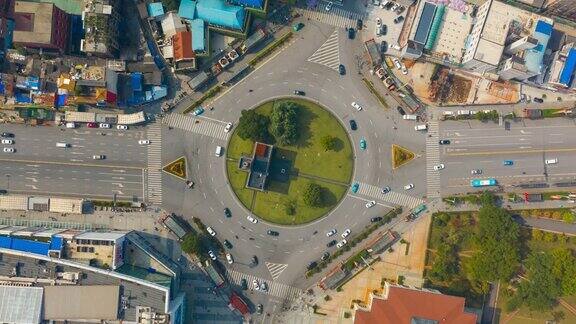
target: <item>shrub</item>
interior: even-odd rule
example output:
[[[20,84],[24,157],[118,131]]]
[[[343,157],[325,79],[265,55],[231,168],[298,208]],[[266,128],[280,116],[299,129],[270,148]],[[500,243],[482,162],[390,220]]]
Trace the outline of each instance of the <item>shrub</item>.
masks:
[[[304,192],[302,196],[303,198],[303,202],[307,205],[313,207],[321,207],[323,204],[323,187],[315,183],[309,183],[304,190]]]
[[[324,298],[325,301],[330,301],[331,299],[332,298],[328,295],[327,294]]]
[[[344,312],[344,318],[348,319],[349,318],[351,317],[351,313],[349,312]]]

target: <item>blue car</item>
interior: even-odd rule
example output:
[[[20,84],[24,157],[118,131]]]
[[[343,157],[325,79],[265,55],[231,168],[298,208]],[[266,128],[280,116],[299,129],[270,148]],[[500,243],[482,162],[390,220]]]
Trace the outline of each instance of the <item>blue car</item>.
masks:
[[[356,182],[351,186],[351,190],[353,193],[357,193],[359,189],[359,184],[360,183]]]
[[[511,160],[504,160],[503,163],[505,166],[509,166],[513,165],[513,161]]]
[[[196,108],[193,112],[193,115],[196,116],[198,116],[202,114],[203,112],[204,114],[204,109],[201,107]]]
[[[363,137],[360,141],[360,148],[363,150],[365,150],[367,146],[367,143],[365,139]]]

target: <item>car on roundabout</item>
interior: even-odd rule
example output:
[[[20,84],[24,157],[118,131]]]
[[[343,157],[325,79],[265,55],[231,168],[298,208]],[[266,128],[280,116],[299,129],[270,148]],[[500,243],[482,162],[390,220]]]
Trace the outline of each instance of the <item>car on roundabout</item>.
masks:
[[[357,130],[357,124],[355,120],[351,120],[349,121],[350,129],[354,131]]]
[[[267,233],[268,235],[273,236],[279,236],[279,232],[271,230],[268,230]]]
[[[361,150],[365,150],[367,147],[367,143],[365,139],[363,137],[360,141],[359,145]]]
[[[351,186],[351,190],[353,193],[357,193],[359,189],[359,185],[360,186],[358,182],[356,182]]]
[[[225,209],[224,207],[224,213],[225,217],[229,218],[233,217],[232,216],[230,209],[226,207]]]
[[[352,102],[351,105],[354,108],[358,111],[362,111],[363,108],[356,102]]]
[[[305,96],[305,92],[301,90],[294,90],[294,92],[292,92],[296,95],[303,96]]]
[[[249,215],[246,217],[249,222],[250,220],[250,222],[255,224],[258,223],[258,220],[250,215]]]

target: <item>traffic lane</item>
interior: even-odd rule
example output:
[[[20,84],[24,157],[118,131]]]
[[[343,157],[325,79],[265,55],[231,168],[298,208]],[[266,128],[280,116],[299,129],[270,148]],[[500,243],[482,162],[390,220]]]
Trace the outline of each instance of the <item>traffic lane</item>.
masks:
[[[134,199],[141,200],[143,192],[142,169],[115,168],[69,164],[26,163],[1,161],[0,168],[4,171],[0,179],[3,188],[7,189],[10,193],[26,193],[62,196],[68,196],[107,199],[111,199],[115,193],[119,199],[129,200]]]
[[[19,125],[7,124],[2,127],[2,131],[14,133],[14,145],[2,145],[6,147],[13,146],[17,152],[12,154],[3,153],[0,158],[5,158],[21,160],[31,160],[69,162],[93,162],[93,155],[105,155],[106,159],[97,162],[100,164],[111,164],[138,165],[143,166],[146,162],[146,147],[138,144],[138,140],[145,137],[145,130],[141,128],[132,128],[126,131],[119,131],[115,129],[91,129],[87,128],[69,129],[54,127],[32,127]],[[57,142],[70,144],[68,148],[55,147]]]

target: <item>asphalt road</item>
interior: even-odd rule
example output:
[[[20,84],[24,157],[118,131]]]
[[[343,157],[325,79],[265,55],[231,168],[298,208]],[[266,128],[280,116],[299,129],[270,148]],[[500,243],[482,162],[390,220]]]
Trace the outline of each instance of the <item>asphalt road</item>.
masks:
[[[448,121],[441,123],[440,137],[451,141],[450,145],[440,145],[442,160],[446,167],[441,173],[444,194],[456,193],[464,191],[471,191],[470,180],[478,178],[496,178],[499,184],[507,190],[513,190],[515,186],[528,183],[549,183],[554,190],[554,184],[568,182],[576,180],[576,171],[571,162],[576,156],[576,128],[572,120],[560,118],[535,121],[528,120],[521,122],[512,122],[509,131],[495,123],[483,123],[476,121]],[[482,174],[477,176],[470,173],[472,169],[482,169]],[[558,159],[558,164],[545,164],[546,159]],[[513,165],[505,166],[503,160],[513,160]]]
[[[360,79],[357,69],[357,58],[363,57],[361,40],[348,40],[342,29],[338,38],[340,62],[348,68],[345,77],[326,66],[306,61],[330,36],[335,29],[324,25],[306,21],[306,26],[291,44],[226,92],[205,107],[213,106],[215,110],[208,110],[197,119],[200,124],[207,123],[215,124],[222,133],[224,122],[237,123],[242,109],[248,109],[272,98],[293,96],[293,90],[304,90],[307,98],[321,104],[331,111],[348,130],[348,120],[353,119],[358,123],[358,130],[349,132],[355,151],[355,168],[353,178],[364,186],[391,186],[393,191],[404,194],[402,187],[411,181],[416,187],[407,197],[422,197],[426,191],[426,180],[424,152],[426,135],[415,131],[413,122],[404,121],[395,109],[386,110],[379,105]],[[216,231],[218,240],[228,239],[235,245],[231,252],[236,262],[228,268],[233,272],[269,281],[273,285],[286,285],[303,289],[313,283],[304,279],[305,267],[311,261],[318,260],[325,251],[334,252],[335,248],[327,248],[326,244],[333,239],[341,240],[340,234],[349,227],[355,236],[369,223],[371,217],[382,215],[396,204],[364,194],[347,194],[334,211],[324,218],[310,224],[294,227],[285,227],[263,222],[254,225],[245,219],[250,213],[237,200],[228,185],[225,169],[225,158],[213,155],[216,145],[226,146],[226,138],[222,139],[219,132],[213,137],[180,130],[163,128],[163,164],[171,161],[184,154],[188,161],[189,178],[196,182],[195,190],[186,189],[182,182],[172,177],[163,177],[163,207],[187,217],[196,216]],[[391,143],[399,143],[420,155],[407,167],[391,170]],[[273,294],[254,293],[252,300],[257,302],[269,299],[273,303],[281,303],[283,299]],[[365,138],[369,148],[363,152],[357,147],[361,138]],[[377,206],[369,209],[365,208],[365,201],[373,199],[379,202]],[[249,267],[253,254],[261,260],[257,267]],[[224,218],[223,207],[230,208],[233,215],[231,219]],[[338,236],[328,238],[325,233],[332,229],[338,229]],[[265,234],[269,228],[281,233],[277,238]],[[358,113],[350,104],[357,101],[364,109]],[[269,271],[266,264],[275,269],[285,267],[279,274],[276,270]],[[390,96],[390,107],[398,105]],[[280,304],[273,304],[265,308],[280,307]]]
[[[101,199],[111,199],[115,193],[117,199],[142,201],[144,196],[144,169],[147,164],[147,148],[138,144],[139,139],[145,138],[145,129],[141,127],[133,127],[126,131],[119,131],[115,129],[92,129],[85,127],[74,129],[42,126],[36,127],[6,124],[1,126],[1,131],[15,133],[14,145],[1,145],[5,147],[15,147],[16,153],[0,153],[0,168],[4,171],[0,177],[0,186],[12,193],[49,195]],[[93,160],[92,155],[105,155],[105,160]],[[68,148],[55,147],[57,142],[70,144]]]

